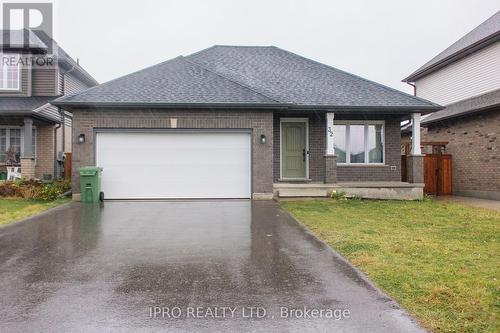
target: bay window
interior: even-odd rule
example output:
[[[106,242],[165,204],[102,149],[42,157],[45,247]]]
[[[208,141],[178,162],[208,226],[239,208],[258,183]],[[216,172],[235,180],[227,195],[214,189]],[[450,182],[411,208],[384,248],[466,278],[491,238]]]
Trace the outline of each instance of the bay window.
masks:
[[[12,149],[15,153],[15,162],[19,164],[23,151],[23,146],[24,142],[23,135],[23,129],[20,127],[0,127],[0,163],[2,164],[6,162],[6,154],[9,149]],[[34,127],[32,130],[32,147],[33,155],[36,156],[36,130]]]
[[[20,79],[21,75],[19,61],[19,55],[15,54],[4,54],[0,53],[0,90],[20,90]]]
[[[384,153],[385,149],[384,142],[384,121],[353,121],[347,122],[339,121],[334,123],[334,148],[338,164],[384,164]]]

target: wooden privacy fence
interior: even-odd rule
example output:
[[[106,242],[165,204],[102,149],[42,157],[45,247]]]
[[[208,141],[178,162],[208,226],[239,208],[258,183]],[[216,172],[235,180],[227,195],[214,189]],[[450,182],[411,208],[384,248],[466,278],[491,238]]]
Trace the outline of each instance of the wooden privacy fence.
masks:
[[[443,153],[448,142],[423,142],[421,143],[424,148],[431,147],[431,153],[425,154],[424,159],[424,181],[425,185],[424,190],[424,194],[437,195],[447,195],[452,194],[452,155]],[[406,141],[402,143],[402,148],[403,154],[401,157],[401,171],[402,181],[407,182],[407,156],[410,152],[411,142]]]
[[[72,174],[72,153],[65,153],[64,166],[64,179],[69,179],[70,181]]]

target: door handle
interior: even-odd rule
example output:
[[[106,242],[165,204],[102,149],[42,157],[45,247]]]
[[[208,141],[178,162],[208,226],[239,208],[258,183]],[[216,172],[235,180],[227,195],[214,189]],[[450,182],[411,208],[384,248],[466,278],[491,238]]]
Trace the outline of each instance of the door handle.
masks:
[[[307,161],[306,160],[306,151],[307,150],[303,149],[303,162]]]

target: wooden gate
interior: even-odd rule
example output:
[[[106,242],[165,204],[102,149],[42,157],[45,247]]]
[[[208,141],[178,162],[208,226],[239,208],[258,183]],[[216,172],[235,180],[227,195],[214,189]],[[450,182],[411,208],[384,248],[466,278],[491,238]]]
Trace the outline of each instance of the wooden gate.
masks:
[[[68,179],[71,180],[72,174],[72,153],[65,153],[64,168],[64,179]]]
[[[426,154],[424,157],[424,181],[425,185],[424,190],[425,194],[438,195],[447,195],[452,193],[452,157],[448,154]]]

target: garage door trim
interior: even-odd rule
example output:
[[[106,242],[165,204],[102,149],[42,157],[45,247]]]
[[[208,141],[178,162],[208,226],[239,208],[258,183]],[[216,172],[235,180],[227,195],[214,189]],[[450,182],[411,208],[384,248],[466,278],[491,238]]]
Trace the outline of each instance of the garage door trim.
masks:
[[[97,165],[97,149],[98,151],[97,136],[100,133],[153,133],[151,132],[160,133],[167,133],[171,132],[176,133],[192,133],[196,134],[205,133],[225,133],[250,134],[250,160],[249,158],[250,166],[250,199],[252,196],[254,185],[254,180],[253,176],[254,172],[254,150],[253,129],[249,128],[195,128],[114,128],[116,127],[110,128],[95,127],[93,130],[93,157],[94,165]],[[118,200],[148,200],[138,198],[136,199],[115,199]],[[168,198],[164,199],[159,198],[162,200],[178,200]],[[218,200],[215,197],[214,200]]]

